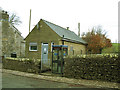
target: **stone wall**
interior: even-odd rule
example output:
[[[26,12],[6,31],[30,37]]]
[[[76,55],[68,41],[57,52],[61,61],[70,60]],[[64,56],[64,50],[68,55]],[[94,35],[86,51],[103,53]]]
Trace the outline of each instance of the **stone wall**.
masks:
[[[2,10],[0,8],[0,58],[2,55],[2,51],[1,53],[2,49],[2,19],[1,21],[2,17]]]
[[[28,35],[25,40],[26,40],[25,55],[27,58],[34,58],[41,59],[41,46],[42,48],[41,44],[44,43],[48,43],[49,47],[48,48],[48,60],[49,58],[52,62],[51,58],[52,59],[51,55],[52,56],[51,50],[52,52],[51,48],[51,44],[53,41],[55,45],[58,45],[59,44],[58,40],[60,37],[49,27],[42,21],[41,21],[37,23],[40,25],[38,26],[42,26],[38,29],[37,28],[37,24],[33,29]],[[29,43],[30,43],[33,42],[37,43],[38,47],[38,50],[36,51],[30,51],[29,48]]]
[[[10,25],[12,33],[13,31],[14,33],[13,32],[14,38],[14,45],[15,49],[14,47],[14,52],[16,52],[18,57],[25,57],[25,41],[24,41],[22,36],[21,35],[21,34],[14,26]]]
[[[2,55],[2,51],[1,53],[2,49],[2,22],[0,20],[0,58]]]
[[[11,53],[16,53],[17,55],[17,57],[24,57],[25,55],[25,46],[24,39],[21,35],[21,34],[16,27],[15,27],[11,24],[10,24],[8,20],[9,16],[5,11],[2,11],[2,17],[1,22],[2,26],[1,24],[0,28],[2,28],[1,32],[2,30],[2,38],[0,38],[0,39],[2,42],[1,46],[2,50],[2,56],[5,56],[10,57],[11,55]]]

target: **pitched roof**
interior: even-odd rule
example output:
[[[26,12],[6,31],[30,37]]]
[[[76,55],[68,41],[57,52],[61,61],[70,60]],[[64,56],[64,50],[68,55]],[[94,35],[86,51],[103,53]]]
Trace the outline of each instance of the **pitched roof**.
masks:
[[[84,44],[87,44],[87,42],[86,42],[81,38],[78,36],[72,31],[71,31],[59,26],[47,21],[42,19],[47,25],[61,37],[63,37],[64,34],[64,36],[63,40],[72,41],[72,42],[76,42]]]

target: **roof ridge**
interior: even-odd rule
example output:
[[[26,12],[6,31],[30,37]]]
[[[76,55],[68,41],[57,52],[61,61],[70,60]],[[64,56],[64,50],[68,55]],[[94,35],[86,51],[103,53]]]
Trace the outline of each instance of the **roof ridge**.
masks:
[[[59,27],[64,29],[67,30],[67,29],[61,26],[55,24],[51,22],[47,21],[43,19],[40,20],[42,20],[52,24]],[[70,30],[69,30],[67,31],[74,32]]]
[[[43,20],[44,24],[45,23],[54,31],[61,37],[63,37],[64,34],[65,37],[63,38],[71,39],[69,40],[74,40],[78,42],[80,42],[84,44],[87,43],[85,41],[74,32],[66,29],[60,26],[50,22],[43,19],[40,20]]]

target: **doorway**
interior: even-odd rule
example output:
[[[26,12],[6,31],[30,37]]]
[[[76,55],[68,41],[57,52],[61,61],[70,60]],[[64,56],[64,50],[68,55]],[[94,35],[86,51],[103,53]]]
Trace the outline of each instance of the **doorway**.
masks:
[[[42,43],[41,52],[41,71],[45,71],[49,69],[50,67],[50,65],[48,57],[48,43]]]

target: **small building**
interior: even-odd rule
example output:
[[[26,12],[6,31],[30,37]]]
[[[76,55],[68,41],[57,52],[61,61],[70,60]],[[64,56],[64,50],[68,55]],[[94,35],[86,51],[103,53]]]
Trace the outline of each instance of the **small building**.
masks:
[[[0,10],[0,58],[1,56],[12,57],[10,56],[14,54],[16,58],[17,57],[25,57],[25,43],[24,39],[21,35],[21,32],[13,25],[9,23],[9,16],[7,12],[3,10]]]
[[[45,20],[41,19],[32,30],[27,36],[25,39],[26,42],[25,55],[27,58],[37,58],[42,60],[46,60],[46,59],[50,61],[51,63],[52,55],[52,47],[53,43],[55,45],[63,45],[63,44],[68,46],[68,55],[75,55],[86,54],[86,49],[87,43],[74,33],[74,32],[57,25],[54,24]]]

